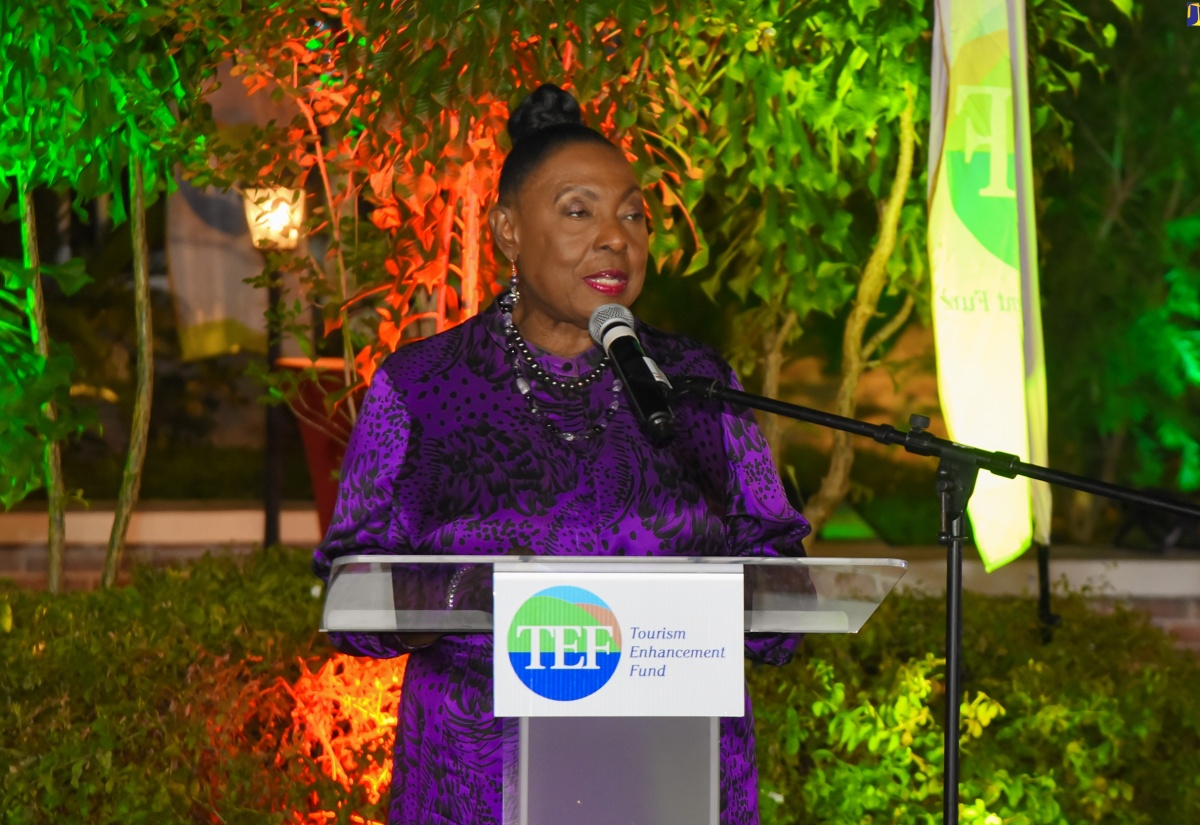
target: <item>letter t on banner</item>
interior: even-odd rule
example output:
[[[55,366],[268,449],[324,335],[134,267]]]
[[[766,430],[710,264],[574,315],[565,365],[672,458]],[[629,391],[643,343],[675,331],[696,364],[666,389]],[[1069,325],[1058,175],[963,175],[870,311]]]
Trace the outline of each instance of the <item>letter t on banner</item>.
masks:
[[[988,450],[1008,452],[1044,464],[1046,447],[1045,382],[1037,278],[1022,0],[936,0],[934,33],[930,157],[929,250],[940,400],[951,438]],[[989,572],[1016,558],[1030,546],[1035,522],[1038,541],[1048,540],[1049,489],[1022,478],[1010,480],[985,473],[980,475],[968,510],[976,543]]]

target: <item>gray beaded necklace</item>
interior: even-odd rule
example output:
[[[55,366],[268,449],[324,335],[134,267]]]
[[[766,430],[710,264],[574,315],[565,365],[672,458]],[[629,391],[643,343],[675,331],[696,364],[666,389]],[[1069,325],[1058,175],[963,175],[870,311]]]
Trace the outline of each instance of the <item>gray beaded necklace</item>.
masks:
[[[538,405],[531,392],[534,383],[578,394],[587,387],[599,380],[611,364],[606,356],[588,373],[578,378],[563,380],[552,375],[538,365],[526,342],[513,322],[510,303],[501,305],[507,354],[516,376],[516,387],[527,403],[531,414],[545,425],[547,430],[564,441],[571,442],[589,440],[603,433],[619,408],[622,382],[615,378],[612,389],[613,397],[600,420],[581,431],[567,431],[558,427]]]

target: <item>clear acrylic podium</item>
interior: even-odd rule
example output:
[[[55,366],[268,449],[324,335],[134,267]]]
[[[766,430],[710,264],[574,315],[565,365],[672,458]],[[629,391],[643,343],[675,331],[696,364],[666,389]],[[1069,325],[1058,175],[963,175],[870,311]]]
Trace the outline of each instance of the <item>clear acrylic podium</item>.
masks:
[[[742,584],[742,633],[856,633],[906,572],[906,562],[894,559],[721,557],[415,556],[344,556],[333,562],[320,629],[325,632],[412,634],[418,640],[426,634],[492,634],[494,629],[494,583],[525,574],[564,574],[584,588],[592,581],[641,583],[677,580],[706,575],[737,576]],[[657,715],[586,716],[547,714],[505,720],[506,747],[504,805],[504,825],[716,825],[719,813],[719,718],[714,715],[674,715],[673,711]]]

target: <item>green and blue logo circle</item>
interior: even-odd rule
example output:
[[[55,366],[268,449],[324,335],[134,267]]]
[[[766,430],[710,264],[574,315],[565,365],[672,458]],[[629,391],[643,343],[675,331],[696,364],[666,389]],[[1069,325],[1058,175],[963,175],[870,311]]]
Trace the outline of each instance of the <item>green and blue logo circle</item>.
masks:
[[[609,681],[615,671],[621,656],[621,632],[615,616],[607,604],[592,592],[575,586],[557,586],[540,591],[528,599],[517,611],[508,632],[509,659],[514,670],[523,683],[540,696],[559,701],[572,701],[594,694]]]

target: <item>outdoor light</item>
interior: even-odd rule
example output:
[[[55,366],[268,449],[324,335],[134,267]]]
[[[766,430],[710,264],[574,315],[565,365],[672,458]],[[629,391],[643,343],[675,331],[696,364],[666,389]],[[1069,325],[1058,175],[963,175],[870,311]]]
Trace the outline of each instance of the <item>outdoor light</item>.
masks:
[[[299,245],[304,215],[304,192],[281,187],[250,187],[243,190],[246,217],[254,246],[261,250],[293,250]],[[264,546],[278,544],[281,538],[280,523],[283,488],[282,422],[283,409],[276,405],[269,405],[266,410],[264,493]],[[268,282],[267,341],[267,370],[273,370],[281,355],[281,324],[279,308],[282,296],[281,272],[273,272]]]
[[[304,200],[302,192],[282,187],[248,188],[243,190],[245,212],[254,245],[261,249],[289,250],[296,248],[299,242],[304,214]]]

